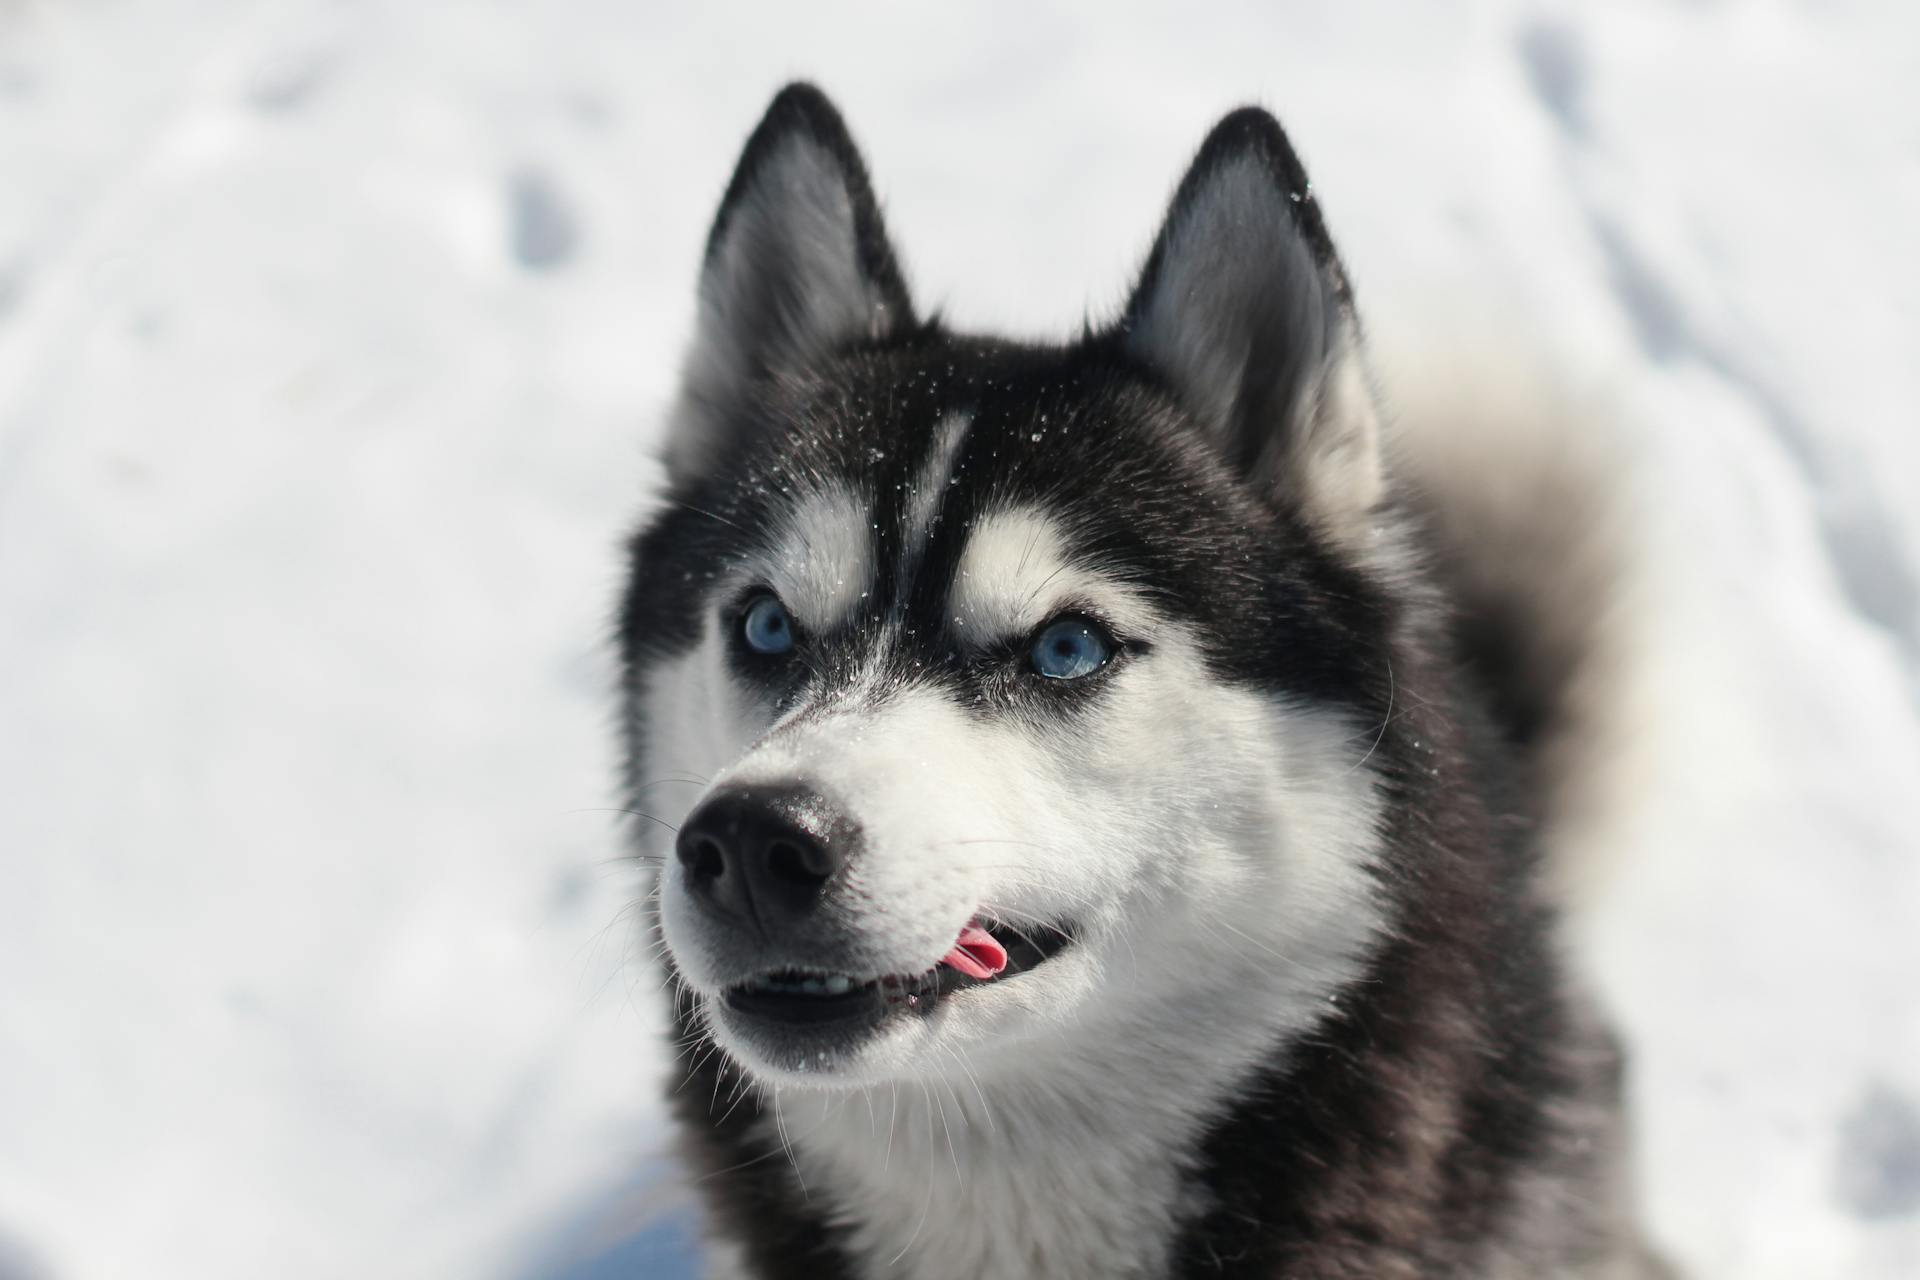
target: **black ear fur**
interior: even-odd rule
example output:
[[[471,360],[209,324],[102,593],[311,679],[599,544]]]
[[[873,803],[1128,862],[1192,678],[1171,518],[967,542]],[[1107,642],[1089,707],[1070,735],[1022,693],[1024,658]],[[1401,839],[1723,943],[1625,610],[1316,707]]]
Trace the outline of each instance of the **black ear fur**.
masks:
[[[856,342],[880,340],[911,329],[915,323],[907,287],[886,233],[862,158],[836,108],[814,85],[794,82],[777,94],[744,148],[709,234],[700,283],[698,333],[685,372],[683,398],[668,442],[667,463],[676,480],[695,474],[738,444],[756,383]]]
[[[1305,172],[1279,123],[1266,111],[1248,106],[1226,116],[1208,135],[1178,189],[1121,323],[1122,347],[1162,377],[1232,464],[1251,479],[1297,498],[1319,516],[1336,523],[1372,506],[1379,492],[1377,415],[1360,357],[1360,336],[1350,286]]]

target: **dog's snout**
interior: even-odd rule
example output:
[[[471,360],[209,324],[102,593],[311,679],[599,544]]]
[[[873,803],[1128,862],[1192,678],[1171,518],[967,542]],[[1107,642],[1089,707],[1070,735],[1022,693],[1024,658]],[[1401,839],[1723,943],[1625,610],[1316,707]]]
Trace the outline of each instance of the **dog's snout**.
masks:
[[[677,853],[692,893],[718,912],[751,921],[768,933],[807,914],[858,844],[859,828],[825,797],[805,787],[742,786],[726,788],[705,800],[684,823],[677,838]]]

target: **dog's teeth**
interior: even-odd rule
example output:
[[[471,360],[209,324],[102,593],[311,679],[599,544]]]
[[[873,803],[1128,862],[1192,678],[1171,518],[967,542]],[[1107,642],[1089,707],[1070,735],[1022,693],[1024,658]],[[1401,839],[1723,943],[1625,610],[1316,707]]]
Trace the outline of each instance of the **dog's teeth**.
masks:
[[[751,990],[766,992],[820,996],[844,995],[853,990],[856,984],[850,976],[839,974],[814,974],[796,973],[784,975],[767,974],[752,980],[748,985]]]

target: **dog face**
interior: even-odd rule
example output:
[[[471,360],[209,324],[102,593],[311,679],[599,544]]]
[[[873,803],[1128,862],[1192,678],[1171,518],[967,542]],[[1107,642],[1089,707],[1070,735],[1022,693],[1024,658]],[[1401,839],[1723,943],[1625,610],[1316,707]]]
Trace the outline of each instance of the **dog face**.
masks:
[[[916,322],[853,143],[817,92],[784,92],[750,141],[715,224],[701,285],[701,324],[668,448],[671,493],[637,540],[623,621],[633,806],[656,820],[657,926],[696,1018],[750,1075],[773,1084],[857,1085],[947,1070],[1022,1071],[1128,1037],[1168,1008],[1227,1010],[1250,997],[1304,1026],[1327,989],[1350,974],[1379,920],[1368,879],[1380,801],[1368,745],[1390,711],[1392,598],[1367,566],[1380,490],[1371,404],[1359,375],[1345,283],[1285,140],[1265,116],[1229,116],[1195,161],[1122,323],[1067,348],[1035,348],[960,338]]]

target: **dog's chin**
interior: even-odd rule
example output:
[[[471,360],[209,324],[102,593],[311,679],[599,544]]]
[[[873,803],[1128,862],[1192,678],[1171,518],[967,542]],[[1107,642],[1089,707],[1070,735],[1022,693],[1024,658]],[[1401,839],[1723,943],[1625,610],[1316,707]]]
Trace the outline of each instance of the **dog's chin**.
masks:
[[[941,964],[920,973],[873,977],[815,969],[774,969],[700,994],[708,1026],[723,1050],[751,1075],[768,1084],[848,1088],[915,1076],[954,1040],[974,1043],[1052,1003],[1042,994],[1076,969],[1076,929],[1062,924],[1039,942],[1011,932],[996,932],[1008,952],[1007,969],[989,978],[973,978]]]

